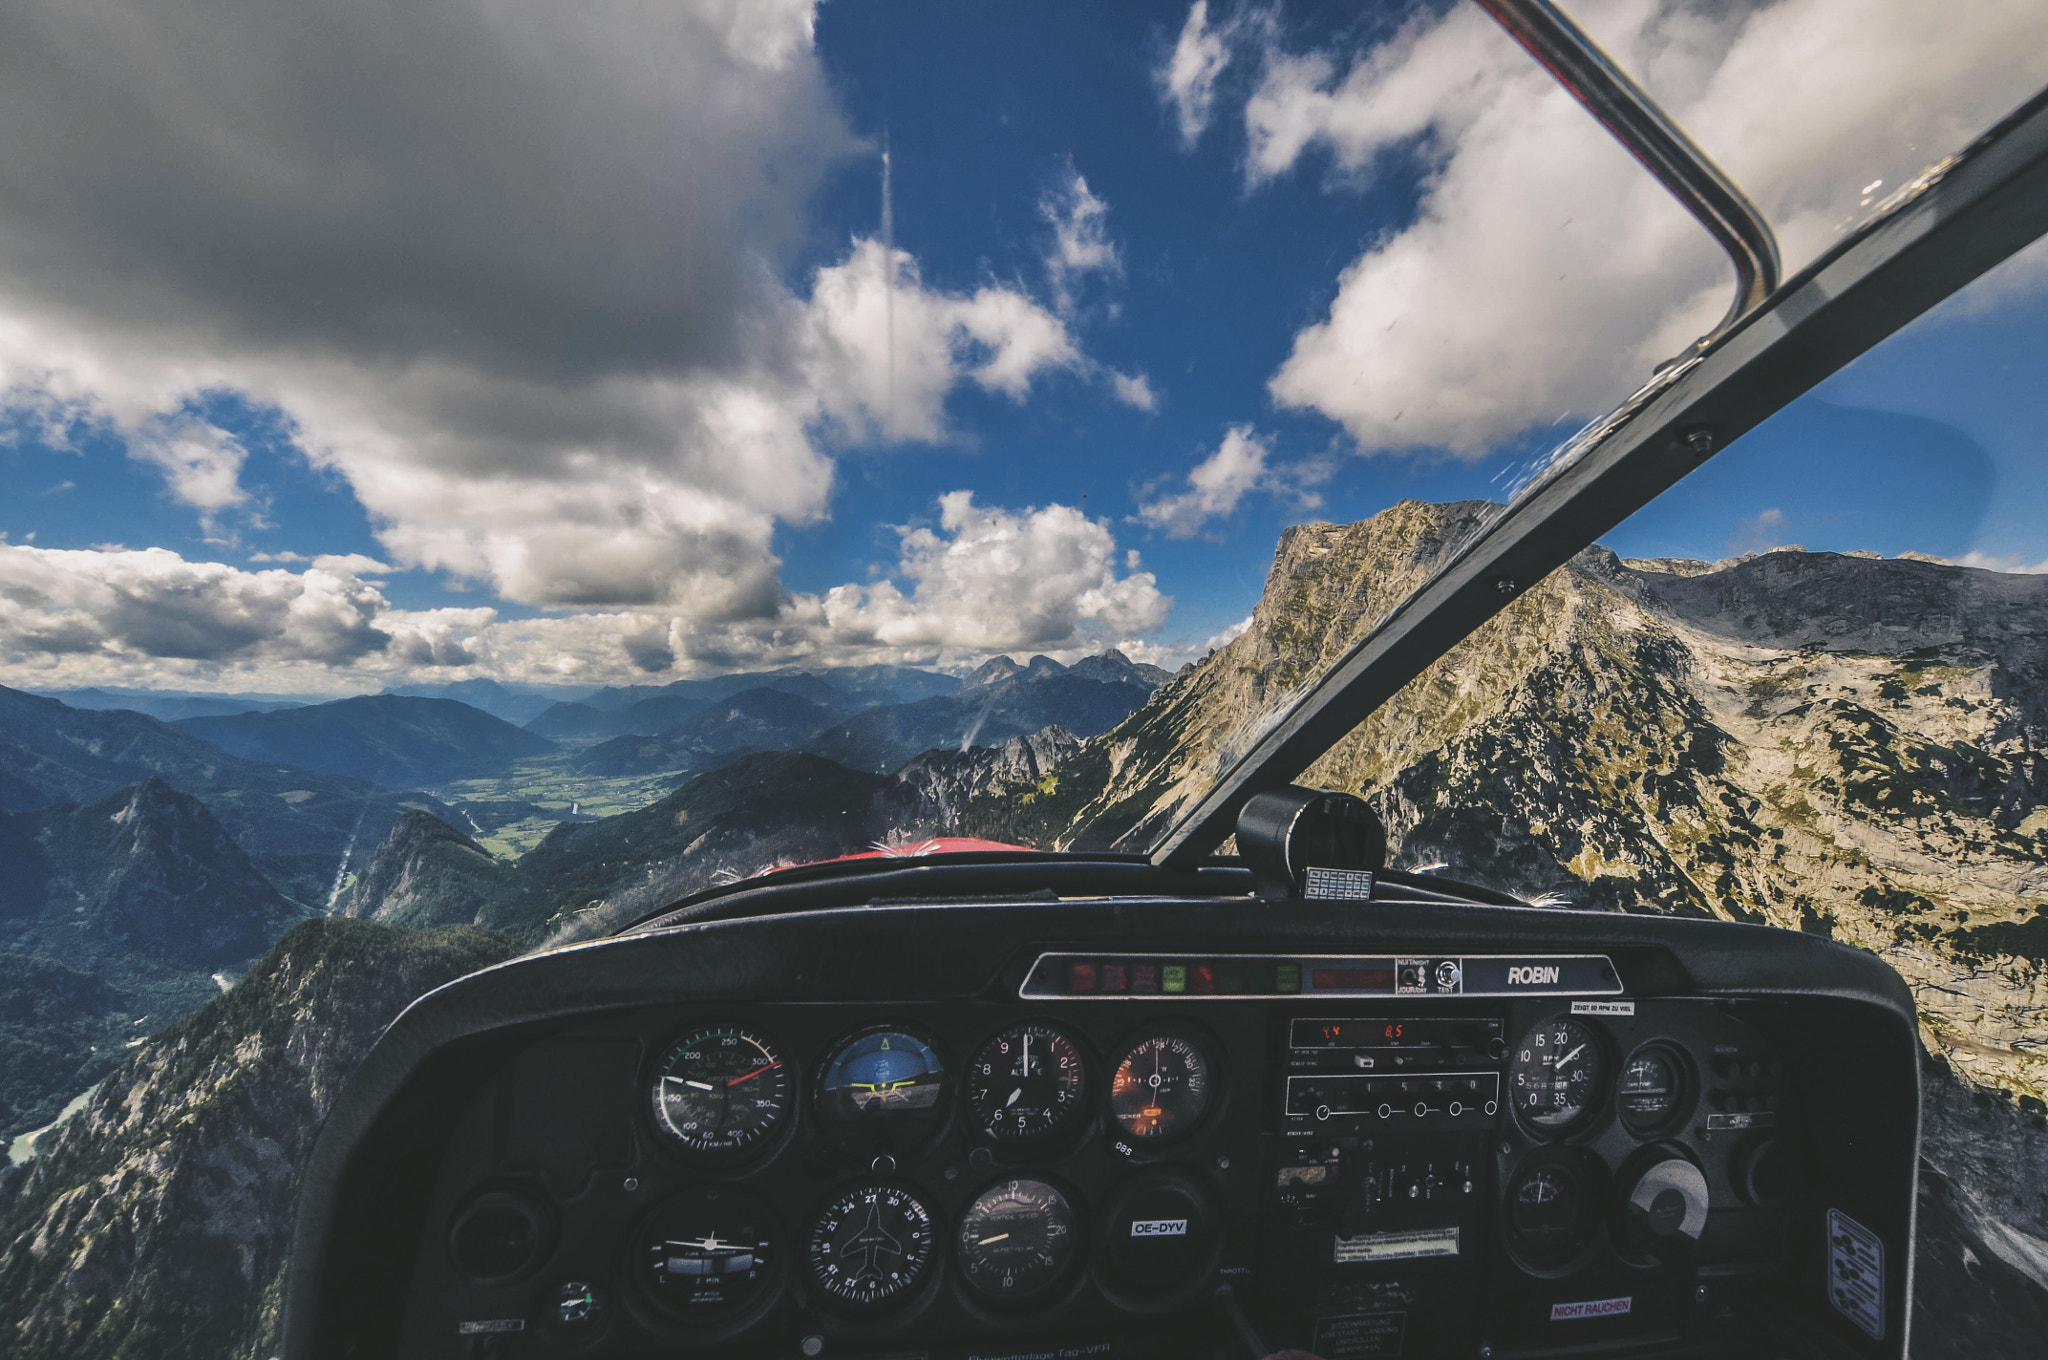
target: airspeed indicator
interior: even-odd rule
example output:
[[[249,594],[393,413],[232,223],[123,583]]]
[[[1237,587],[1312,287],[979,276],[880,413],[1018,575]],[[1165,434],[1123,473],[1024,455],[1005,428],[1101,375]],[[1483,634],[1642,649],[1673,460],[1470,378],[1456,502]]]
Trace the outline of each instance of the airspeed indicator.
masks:
[[[793,1086],[788,1069],[776,1050],[762,1037],[735,1026],[709,1026],[684,1035],[671,1045],[660,1060],[652,1094],[656,1127],[677,1146],[688,1153],[733,1156],[763,1147],[779,1132],[793,1107]]]

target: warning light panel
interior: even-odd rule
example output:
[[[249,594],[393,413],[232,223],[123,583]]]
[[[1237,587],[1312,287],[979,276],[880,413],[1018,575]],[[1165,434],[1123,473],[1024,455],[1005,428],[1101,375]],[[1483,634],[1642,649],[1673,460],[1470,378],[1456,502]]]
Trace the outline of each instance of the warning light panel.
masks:
[[[1433,996],[1618,995],[1623,989],[1618,971],[1606,955],[1523,956],[1398,956],[1089,954],[1076,952],[1050,952],[1039,955],[1018,993],[1023,999],[1130,999],[1148,997],[1207,999],[1299,996],[1305,998],[1404,998]]]

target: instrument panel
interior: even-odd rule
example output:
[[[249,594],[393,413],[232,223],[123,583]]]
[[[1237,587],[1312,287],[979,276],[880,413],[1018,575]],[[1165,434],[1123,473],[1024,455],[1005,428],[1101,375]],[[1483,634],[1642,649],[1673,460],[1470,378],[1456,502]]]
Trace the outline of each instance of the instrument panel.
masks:
[[[1409,1355],[1899,1355],[1903,1344],[1918,1096],[1910,1002],[1881,964],[1823,940],[1714,924],[1417,902],[1396,917],[1293,904],[1280,937],[1268,906],[1166,900],[1116,904],[886,905],[707,924],[533,956],[450,984],[395,1021],[328,1118],[306,1178],[283,1352],[313,1357],[775,1356],[1005,1360],[1064,1355],[1248,1360],[1292,1346],[1330,1360]],[[1178,934],[1185,952],[1121,950]]]
[[[786,1001],[603,1016],[526,1045],[475,1097],[444,1157],[412,1279],[405,1353],[459,1355],[462,1338],[496,1337],[492,1353],[546,1355],[679,1348],[713,1354],[871,1355],[927,1345],[936,1354],[1040,1354],[969,1346],[972,1336],[1066,1337],[1136,1356],[1207,1344],[1218,1285],[1261,1343],[1346,1357],[1537,1350],[1564,1341],[1680,1336],[1701,1323],[1709,1299],[1784,1273],[1807,1144],[1781,1035],[1791,1021],[1775,1003],[1441,998],[1427,1004],[1229,996],[1212,1006],[1142,995],[1119,1007],[1020,998],[865,1007]],[[541,1090],[583,1092],[574,1113],[525,1099]]]

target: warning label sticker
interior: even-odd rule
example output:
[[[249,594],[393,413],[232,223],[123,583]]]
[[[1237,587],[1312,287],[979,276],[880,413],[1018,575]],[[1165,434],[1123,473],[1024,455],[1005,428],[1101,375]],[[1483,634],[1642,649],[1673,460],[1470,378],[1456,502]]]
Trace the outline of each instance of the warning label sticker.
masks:
[[[1314,1353],[1325,1360],[1375,1360],[1379,1357],[1395,1357],[1401,1354],[1405,1325],[1405,1310],[1353,1314],[1320,1318],[1315,1326]]]
[[[1632,1000],[1582,1000],[1572,1002],[1571,1010],[1572,1014],[1618,1016],[1634,1016],[1636,1003]]]
[[[1449,1228],[1363,1234],[1352,1237],[1335,1236],[1334,1241],[1334,1260],[1337,1265],[1459,1255],[1459,1229],[1454,1226]]]
[[[1881,1238],[1840,1211],[1831,1209],[1828,1215],[1829,1257],[1829,1295],[1834,1308],[1876,1341],[1884,1339],[1884,1247]]]
[[[1552,1322],[1614,1316],[1628,1314],[1632,1308],[1632,1296],[1625,1297],[1553,1304],[1549,1316]]]

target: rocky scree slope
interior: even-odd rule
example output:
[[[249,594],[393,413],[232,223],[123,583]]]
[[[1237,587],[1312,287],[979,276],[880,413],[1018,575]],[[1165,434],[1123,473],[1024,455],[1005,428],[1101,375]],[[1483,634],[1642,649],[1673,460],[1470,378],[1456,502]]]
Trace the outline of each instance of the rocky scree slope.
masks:
[[[274,1354],[293,1197],[319,1122],[382,1028],[417,995],[509,954],[506,942],[473,928],[421,933],[359,921],[323,919],[296,926],[236,987],[165,1030],[126,1059],[77,1114],[45,1137],[35,1161],[0,1172],[0,1351],[47,1360],[118,1356],[263,1358]]]

